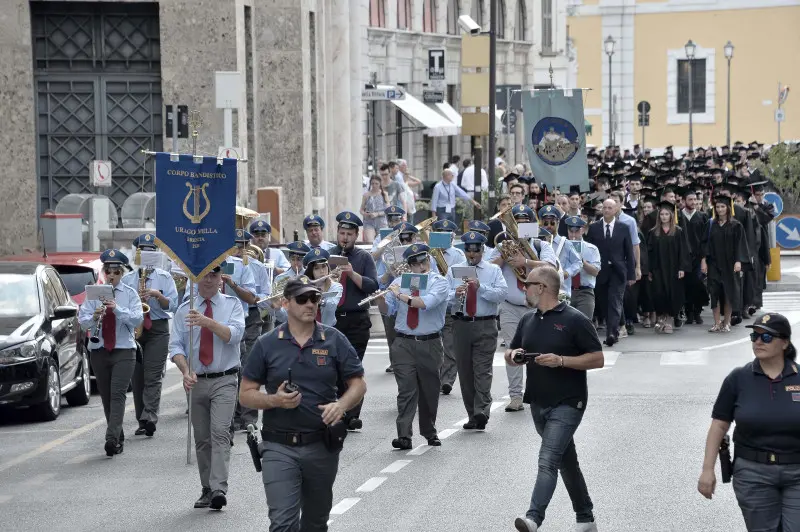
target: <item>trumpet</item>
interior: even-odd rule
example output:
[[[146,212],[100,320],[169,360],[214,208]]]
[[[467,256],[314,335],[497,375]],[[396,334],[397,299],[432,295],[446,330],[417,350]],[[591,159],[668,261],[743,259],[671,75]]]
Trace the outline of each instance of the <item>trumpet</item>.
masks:
[[[381,290],[374,292],[359,302],[359,306],[362,306],[370,304],[373,301],[382,297],[391,291],[388,287],[387,289]]]
[[[100,316],[95,325],[90,336],[90,342],[93,344],[98,344],[100,341],[100,334],[102,330],[102,325],[105,314],[107,306],[104,304],[99,308],[101,309]]]
[[[458,308],[459,309],[457,313],[463,313],[466,301],[467,293],[465,289],[461,294],[457,296]],[[465,276],[461,278],[462,282],[461,286],[465,286],[469,280],[469,277]]]

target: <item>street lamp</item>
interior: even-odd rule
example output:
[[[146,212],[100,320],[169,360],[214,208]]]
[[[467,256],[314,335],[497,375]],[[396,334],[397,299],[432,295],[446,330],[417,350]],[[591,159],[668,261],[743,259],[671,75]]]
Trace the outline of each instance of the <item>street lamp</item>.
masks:
[[[688,96],[689,118],[689,150],[693,150],[693,101],[692,64],[695,57],[696,49],[696,44],[690,39],[685,45],[685,51],[688,62]]]
[[[615,41],[610,34],[604,42],[604,46],[605,52],[608,56],[609,85],[608,102],[608,113],[609,135],[609,146],[614,146],[614,131],[612,113],[612,90],[613,86],[612,75],[612,56],[614,55]]]
[[[731,129],[730,123],[731,89],[731,61],[733,57],[734,46],[729,40],[724,47],[724,54],[727,60],[728,67],[727,74],[727,125],[726,144],[730,147],[731,139],[730,133]]]

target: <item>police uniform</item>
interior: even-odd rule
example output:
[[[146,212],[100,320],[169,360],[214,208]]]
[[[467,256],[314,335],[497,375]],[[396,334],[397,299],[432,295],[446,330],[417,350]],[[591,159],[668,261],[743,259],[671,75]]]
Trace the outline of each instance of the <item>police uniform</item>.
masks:
[[[303,274],[302,263],[302,258],[312,249],[306,244],[299,241],[294,241],[286,245],[286,250],[290,258],[290,267],[283,273],[275,277],[273,282],[273,286],[278,286],[286,281],[290,280]],[[271,313],[276,327],[281,323],[285,322],[285,317],[281,312],[280,308],[276,309],[271,309]],[[298,264],[296,270],[294,264]],[[279,299],[276,303],[280,303]]]
[[[102,323],[97,330],[98,321],[94,317],[94,310],[104,304],[99,301],[86,299],[80,306],[79,321],[83,330],[91,330],[97,341],[89,341],[90,357],[107,422],[105,450],[108,456],[122,453],[124,440],[123,425],[127,390],[133,374],[136,361],[136,345],[133,330],[143,322],[142,304],[137,291],[119,280],[118,284],[113,288],[113,296],[116,307],[112,310],[108,308],[102,316]],[[100,257],[105,269],[116,269],[124,271],[124,266],[128,264],[128,259],[119,249],[110,249],[103,252]]]
[[[583,265],[584,261],[599,270],[602,266],[599,249],[594,245],[581,239],[573,242],[579,242],[579,253],[581,260],[581,269],[568,280],[571,289],[570,304],[591,320],[593,319],[595,303],[594,288],[596,281],[596,276],[589,274]],[[570,216],[565,219],[565,225],[569,228],[578,228],[583,227],[587,224],[578,216]]]
[[[492,369],[498,334],[496,319],[499,303],[504,301],[508,287],[499,267],[481,259],[475,265],[478,283],[469,283],[462,305],[460,298],[456,294],[456,290],[464,281],[460,278],[454,278],[452,266],[448,271],[449,297],[454,309],[454,343],[459,379],[463,402],[469,418],[468,423],[464,425],[465,429],[484,429],[489,418],[492,399],[491,395]],[[475,232],[467,232],[461,238],[467,251],[473,250],[483,252],[483,246],[486,240],[484,236]],[[469,261],[461,266],[474,266]]]
[[[166,363],[169,341],[169,321],[177,308],[179,300],[175,282],[171,274],[159,268],[144,269],[140,267],[124,276],[121,281],[138,292],[141,275],[146,275],[145,288],[159,291],[167,304],[166,309],[159,298],[151,297],[145,301],[150,307],[149,313],[144,316],[141,335],[137,340],[141,350],[141,360],[137,360],[132,383],[136,418],[139,424],[135,434],[153,436],[158,420],[163,377]],[[155,236],[152,232],[138,236],[133,242],[133,246],[137,251],[137,257],[140,250],[156,251]]]
[[[343,289],[342,295],[336,311],[336,328],[344,334],[356,350],[359,360],[363,359],[370,336],[371,321],[368,309],[359,305],[360,301],[378,289],[377,273],[374,261],[371,254],[367,251],[354,246],[346,250],[337,245],[328,251],[333,255],[340,255],[348,258],[353,271],[362,277],[362,284],[360,288],[349,278],[347,272],[343,272],[340,279]],[[338,214],[336,218],[339,227],[358,230],[363,224],[359,217],[351,212],[345,211]],[[347,413],[347,423],[351,430],[361,428],[360,412],[363,405],[363,401]],[[345,382],[340,382],[340,395],[345,392]]]
[[[309,215],[304,218],[303,227],[306,232],[313,227],[319,227],[323,231],[325,227],[325,221],[318,215]],[[319,247],[323,249],[329,250],[337,245],[324,239],[317,245],[312,244],[307,238],[304,242],[308,247]]]
[[[441,392],[447,396],[452,390],[457,374],[457,366],[453,335],[454,320],[452,306],[449,305],[445,317],[445,321],[442,333],[443,356],[440,371],[442,385]],[[448,267],[461,264],[467,261],[463,251],[452,246],[441,250]],[[437,221],[431,225],[432,231],[455,233],[457,226],[453,221],[446,219]],[[433,261],[431,267],[441,275],[446,276],[447,272],[439,272],[438,263]]]
[[[795,359],[796,350],[791,342],[786,352],[783,371],[773,380],[765,374],[758,359],[733,370],[724,380],[712,412],[712,418],[728,423],[735,422],[733,437],[734,446],[733,487],[748,530],[769,531],[782,530],[787,532],[797,530],[800,525],[800,511],[795,503],[800,497],[800,409],[800,373]],[[757,318],[755,322],[747,327],[763,331],[774,337],[791,339],[791,324],[782,314],[768,313]]]
[[[282,273],[290,268],[290,264],[283,252],[279,249],[271,247],[267,247],[263,250],[264,256],[264,266],[266,274],[266,286],[269,288],[263,293],[270,296],[272,285],[276,276],[280,274],[276,270],[280,269]],[[258,305],[261,311],[262,323],[261,330],[262,334],[271,331],[274,324],[273,317],[269,303],[265,301]],[[272,229],[270,224],[263,220],[252,221],[249,227],[249,232],[254,238],[258,235],[267,234],[271,234]]]
[[[445,314],[448,305],[449,285],[445,277],[429,270],[426,290],[422,295],[418,291],[401,288],[398,297],[391,292],[386,294],[385,301],[388,313],[396,316],[396,335],[391,356],[398,389],[397,438],[392,441],[393,447],[400,449],[412,449],[412,424],[419,404],[419,433],[427,439],[429,445],[441,446],[435,425],[441,384],[439,370],[442,358],[441,330],[444,326]],[[422,244],[413,244],[404,251],[404,259],[410,264],[428,260],[429,246]],[[425,305],[425,309],[409,306],[412,300],[421,300]],[[402,278],[396,278],[391,285],[399,287]]]
[[[342,333],[331,327],[315,322],[313,336],[302,347],[297,344],[287,324],[282,324],[271,332],[259,338],[244,370],[244,377],[265,387],[267,393],[274,394],[283,382],[291,378],[291,382],[300,388],[301,402],[295,409],[274,408],[263,411],[262,442],[260,446],[263,471],[262,475],[269,511],[270,531],[286,530],[325,531],[333,499],[332,489],[338,469],[339,451],[329,451],[324,442],[326,426],[322,419],[319,406],[337,401],[337,382],[364,376],[364,371],[354,349]],[[287,283],[285,297],[292,298],[310,291],[320,292],[306,277]]]
[[[197,375],[197,381],[191,389],[191,421],[194,433],[197,462],[202,489],[201,497],[195,504],[195,508],[208,508],[219,509],[226,504],[232,435],[229,431],[237,401],[240,360],[240,344],[245,332],[245,314],[239,298],[216,292],[210,299],[205,299],[197,293],[192,301],[185,302],[178,307],[172,323],[169,351],[171,361],[177,356],[185,357],[191,371]],[[230,329],[230,339],[226,342],[208,329],[195,326],[190,344],[190,327],[185,323],[191,308]],[[213,275],[221,271],[221,265],[212,270]]]

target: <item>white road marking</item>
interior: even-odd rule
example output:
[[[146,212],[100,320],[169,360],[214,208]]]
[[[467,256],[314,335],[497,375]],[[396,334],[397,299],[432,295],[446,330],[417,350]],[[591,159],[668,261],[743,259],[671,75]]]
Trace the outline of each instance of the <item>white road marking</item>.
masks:
[[[418,456],[423,454],[432,449],[432,447],[426,444],[417,447],[408,452],[407,455],[412,456]]]
[[[8,495],[0,495],[0,504],[6,503],[10,501],[13,497],[14,496]]]
[[[40,430],[4,430],[0,431],[0,435],[13,434],[22,434],[39,433],[62,432],[69,432],[74,429],[44,429]]]
[[[371,492],[381,485],[385,481],[387,480],[387,477],[373,477],[368,480],[355,490],[358,492]]]
[[[500,401],[496,402],[493,402],[490,408],[490,412],[492,412],[504,405],[504,402]]]
[[[65,462],[65,464],[70,465],[80,464],[85,462],[95,456],[100,456],[99,452],[94,454],[85,454],[76,456]]]
[[[41,473],[43,474],[35,475],[22,483],[26,486],[37,486],[43,484],[49,480],[55,477],[57,475],[54,473]]]
[[[495,354],[493,361],[493,367],[505,367],[506,363],[504,357],[504,351],[503,353]]]
[[[361,499],[359,498],[345,498],[334,506],[330,511],[330,515],[341,515],[343,514],[357,504]]]
[[[461,426],[469,421],[469,420],[468,416],[467,418],[463,418],[463,419],[458,421],[453,424],[454,427],[461,427]]]
[[[459,429],[447,429],[438,433],[439,440],[443,440],[459,431],[457,430]]]
[[[613,367],[620,356],[621,352],[615,351],[603,351],[604,359],[604,367]]]
[[[692,351],[681,352],[677,351],[667,351],[662,353],[660,360],[660,365],[665,366],[702,366],[708,364],[708,351],[702,350],[696,350]]]
[[[412,462],[412,460],[397,460],[382,470],[381,469],[381,473],[395,473],[399,471]]]

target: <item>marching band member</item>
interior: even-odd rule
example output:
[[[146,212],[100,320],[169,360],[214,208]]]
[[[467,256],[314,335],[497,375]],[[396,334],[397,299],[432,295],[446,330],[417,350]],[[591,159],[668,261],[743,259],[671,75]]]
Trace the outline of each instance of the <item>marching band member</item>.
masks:
[[[466,430],[474,429],[483,430],[488,422],[492,400],[491,394],[492,368],[497,342],[498,331],[496,321],[499,303],[505,299],[508,288],[500,267],[483,260],[486,237],[476,232],[462,234],[461,240],[465,243],[466,266],[476,267],[477,278],[469,278],[466,282],[454,277],[452,266],[448,272],[447,278],[450,285],[449,298],[454,307],[454,344],[457,361],[459,380],[463,401],[470,420],[462,426]]]
[[[335,312],[343,290],[341,284],[329,277],[322,282],[313,284],[319,289],[322,296],[318,306],[316,320],[324,325],[333,326],[336,321]],[[315,248],[307,253],[303,259],[303,264],[306,268],[304,275],[313,281],[317,280],[329,275],[331,271],[328,262],[330,255],[327,251],[320,248]],[[282,307],[279,311],[282,323],[287,321],[286,308]],[[327,297],[323,296],[325,293],[332,294]]]
[[[308,239],[303,242],[311,248],[320,247],[325,250],[329,250],[336,245],[328,241],[324,240],[325,221],[318,215],[307,215],[303,222],[303,227],[306,232],[307,238]]]
[[[303,274],[303,266],[302,262],[304,257],[311,249],[307,244],[299,241],[288,243],[286,247],[289,257],[290,267],[283,273],[274,278],[273,285],[278,286],[286,280],[287,281]],[[271,300],[273,320],[276,327],[285,320],[278,311],[282,308],[281,298]]]
[[[506,345],[510,345],[516,331],[519,321],[528,310],[524,282],[519,280],[514,273],[514,268],[523,268],[527,270],[542,265],[557,267],[557,260],[554,250],[548,242],[537,239],[531,239],[531,246],[537,257],[533,259],[528,259],[520,253],[510,259],[510,263],[505,263],[500,254],[492,261],[500,267],[508,287],[506,297],[500,306],[500,332]],[[505,407],[505,412],[514,412],[523,410],[523,389],[524,371],[521,367],[506,365],[506,369],[509,385],[510,402]],[[525,223],[534,220],[533,211],[525,205],[515,205],[512,209],[512,214],[518,223]],[[506,231],[496,237],[496,244],[512,238]]]
[[[483,245],[483,260],[487,261],[491,261],[496,257],[498,253],[494,247],[492,247],[493,242],[489,243],[489,235],[491,231],[491,226],[480,220],[471,220],[468,224],[468,230],[482,235],[487,240]]]
[[[443,350],[440,332],[444,325],[449,293],[449,284],[445,278],[431,270],[430,249],[426,244],[414,244],[405,250],[403,257],[409,265],[412,273],[426,275],[428,279],[425,294],[421,295],[418,290],[400,289],[400,278],[395,279],[390,286],[390,292],[377,300],[382,313],[396,315],[396,336],[393,346],[392,363],[398,388],[398,410],[397,425],[398,437],[391,442],[394,448],[406,450],[412,448],[412,426],[416,410],[419,403],[419,424],[420,434],[427,439],[428,446],[441,446],[435,425],[441,385],[439,370],[441,363]]]
[[[136,361],[136,347],[133,330],[143,322],[143,316],[141,298],[136,290],[121,282],[125,266],[130,261],[119,249],[108,249],[102,253],[100,257],[107,283],[113,287],[113,298],[102,302],[86,299],[80,307],[79,321],[83,329],[92,330],[98,341],[89,343],[91,364],[94,371],[98,390],[100,394],[107,423],[105,438],[105,451],[108,457],[122,453],[124,440],[123,424],[127,390],[133,374]]]
[[[586,222],[579,216],[568,216],[564,221],[568,229],[569,240],[573,242],[580,242],[581,269],[571,277],[570,283],[571,295],[571,305],[591,320],[593,319],[595,302],[594,289],[597,275],[601,268],[600,250],[592,244],[583,240],[582,235]]]
[[[360,301],[378,289],[376,268],[371,254],[365,250],[355,247],[359,230],[363,223],[358,216],[351,212],[345,211],[337,215],[337,245],[328,251],[332,254],[348,257],[349,263],[343,267],[340,279],[343,291],[336,312],[336,328],[345,335],[356,350],[359,360],[363,359],[370,336],[371,321],[367,309],[359,305]],[[350,431],[362,428],[362,422],[359,418],[363,402],[347,413],[346,422]],[[340,382],[339,395],[345,394],[345,382]]]
[[[445,316],[445,323],[442,331],[443,356],[440,370],[441,378],[441,392],[447,396],[451,391],[457,375],[457,366],[454,349],[452,307],[449,306]],[[448,267],[466,262],[466,257],[461,250],[452,246],[452,239],[458,226],[452,220],[444,219],[433,223],[431,227],[433,231],[451,233],[451,245],[442,252]],[[447,275],[447,272],[440,272],[437,263],[436,270],[441,275]]]
[[[387,221],[387,227],[394,228],[403,221],[406,213],[403,209],[396,206],[389,206],[384,211]],[[376,236],[372,246],[371,253],[372,254],[377,266],[377,262],[380,258],[381,253],[378,249],[378,244],[383,240],[381,237],[379,232]]]
[[[287,270],[290,266],[286,257],[279,249],[270,247],[271,237],[271,225],[267,222],[263,220],[258,220],[251,223],[249,227],[249,231],[251,235],[251,243],[264,251],[266,263],[272,260],[274,275],[278,275]]]
[[[567,238],[559,233],[559,221],[560,213],[553,205],[547,205],[540,209],[538,215],[542,227],[550,233],[551,241],[551,245],[554,249],[555,254],[559,261],[561,268],[562,281],[560,292],[566,294],[567,298],[571,296],[571,283],[570,279],[580,271],[582,264],[581,258],[575,250],[572,244],[567,241]]]
[[[188,301],[179,306],[173,319],[169,350],[171,360],[177,365],[183,375],[184,388],[191,393],[191,421],[194,432],[196,454],[202,489],[202,494],[193,507],[219,510],[227,504],[228,477],[232,436],[229,429],[237,401],[240,346],[245,330],[245,315],[243,306],[237,297],[220,293],[219,286],[222,277],[220,264],[199,280],[192,310]],[[191,326],[197,327],[192,337],[193,345],[189,345]]]
[[[142,354],[141,361],[137,361],[134,371],[132,384],[136,418],[138,422],[138,427],[134,434],[152,437],[156,430],[161,396],[162,383],[169,342],[169,321],[178,305],[178,292],[173,278],[171,274],[159,268],[145,269],[144,290],[138,290],[142,285],[142,266],[123,277],[121,282],[138,291],[142,301],[150,306],[148,314],[144,315],[141,335],[138,339]],[[149,233],[138,236],[133,242],[134,249],[145,251],[157,251],[154,234]]]

